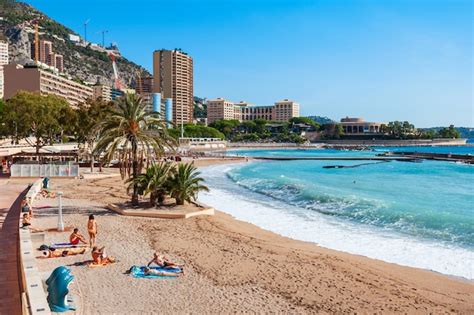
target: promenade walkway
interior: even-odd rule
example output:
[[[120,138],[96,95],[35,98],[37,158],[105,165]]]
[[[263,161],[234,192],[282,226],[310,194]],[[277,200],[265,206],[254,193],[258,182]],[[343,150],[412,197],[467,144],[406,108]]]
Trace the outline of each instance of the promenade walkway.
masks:
[[[21,289],[19,267],[19,230],[18,228],[20,211],[20,205],[22,197],[26,191],[27,185],[8,184],[8,180],[0,180],[0,273],[0,314],[5,314],[14,315],[22,313],[21,302]]]

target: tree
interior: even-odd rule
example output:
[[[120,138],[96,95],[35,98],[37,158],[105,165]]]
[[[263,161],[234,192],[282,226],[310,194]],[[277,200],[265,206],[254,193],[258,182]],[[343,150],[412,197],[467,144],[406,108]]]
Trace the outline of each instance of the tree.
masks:
[[[171,197],[176,199],[176,205],[183,205],[185,201],[190,202],[196,199],[199,191],[209,191],[208,187],[201,184],[204,180],[203,178],[199,177],[199,173],[193,163],[189,163],[185,164],[179,164],[172,174],[169,183],[170,193]]]
[[[311,126],[314,131],[318,131],[320,129],[320,125],[313,120],[313,119],[306,117],[294,117],[289,120],[290,125],[291,124],[305,124]]]
[[[323,125],[324,137],[330,139],[339,139],[344,133],[343,128],[341,124],[336,124],[332,123],[334,124],[327,124]]]
[[[77,122],[74,129],[76,136],[78,142],[87,146],[91,162],[91,172],[94,172],[94,154],[92,154],[93,145],[97,138],[99,132],[98,127],[100,124],[113,109],[113,102],[105,102],[101,100],[96,101],[90,101],[87,103],[80,105],[77,111]]]
[[[185,126],[184,124],[184,137],[195,138],[218,138],[223,139],[226,137],[221,132],[214,128],[201,125],[186,124]],[[168,131],[170,132],[170,134],[176,139],[180,137],[181,133],[179,129],[172,129]]]
[[[140,173],[143,166],[144,159],[150,161],[153,157],[162,155],[166,149],[174,150],[176,143],[174,139],[167,132],[165,120],[161,119],[159,114],[146,111],[146,103],[142,102],[141,98],[134,94],[127,94],[122,98],[120,98],[117,104],[117,108],[110,113],[99,126],[99,138],[93,151],[93,154],[99,154],[104,153],[104,160],[108,162],[113,159],[116,154],[118,156],[120,171],[122,178],[128,177],[136,178]],[[132,199],[132,205],[138,205],[138,184],[134,184]]]
[[[223,120],[219,120],[212,122],[209,126],[218,130],[224,134],[226,138],[230,138],[231,134],[233,133],[235,128],[241,124],[238,120],[225,120],[221,119]]]
[[[3,111],[3,116],[6,133],[17,141],[24,138],[31,145],[35,147],[37,155],[39,152],[40,148],[48,144],[54,143],[55,137],[62,134],[64,130],[68,129],[67,122],[73,121],[75,113],[70,107],[66,100],[55,95],[42,95],[38,93],[34,93],[21,91],[6,102]],[[36,138],[34,142],[30,141],[29,136]]]
[[[443,129],[439,130],[438,135],[440,138],[456,138],[456,139],[461,137],[460,132],[453,126],[455,125],[451,125],[447,128],[441,128]]]
[[[131,191],[137,186],[139,195],[146,195],[150,194],[150,204],[153,206],[161,205],[164,201],[168,189],[169,183],[169,177],[173,169],[173,165],[170,163],[163,163],[154,164],[147,168],[146,172],[128,180],[129,185],[128,186],[127,191]]]

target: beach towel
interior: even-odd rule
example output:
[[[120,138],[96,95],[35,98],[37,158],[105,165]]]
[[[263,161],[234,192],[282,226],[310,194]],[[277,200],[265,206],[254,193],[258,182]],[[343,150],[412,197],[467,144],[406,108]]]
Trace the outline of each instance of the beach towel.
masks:
[[[159,275],[145,274],[144,269],[145,271],[146,266],[132,266],[130,269],[130,274],[135,278],[174,278],[170,276]],[[156,270],[162,272],[174,273],[178,273],[182,272],[180,268],[172,268],[168,269],[160,267],[148,267],[151,269]]]
[[[59,249],[68,248],[77,248],[88,247],[88,245],[86,244],[76,244],[76,245],[69,243],[54,243],[56,244],[46,245],[41,245],[39,249],[41,250],[45,250],[49,248]]]
[[[108,257],[108,259],[104,262],[100,264],[94,263],[93,261],[87,265],[91,268],[97,267],[101,267],[106,266],[117,262],[119,261],[112,257]]]

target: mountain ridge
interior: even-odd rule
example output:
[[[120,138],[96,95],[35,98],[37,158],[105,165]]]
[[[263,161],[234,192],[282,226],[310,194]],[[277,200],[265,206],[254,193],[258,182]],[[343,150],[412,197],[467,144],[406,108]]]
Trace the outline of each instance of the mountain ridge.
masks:
[[[69,40],[69,34],[80,36],[79,34],[66,26],[56,21],[27,3],[10,0],[0,0],[0,35],[8,41],[10,54],[9,62],[23,64],[33,61],[31,57],[31,48],[34,38],[31,21],[38,18],[40,39],[50,40],[53,44],[53,51],[64,56],[64,72],[76,80],[93,83],[97,81],[111,86],[113,82],[113,73],[112,62],[107,53],[91,49],[90,43],[85,47],[77,45]],[[145,68],[122,56],[116,58],[120,79],[126,86],[134,88],[136,84],[136,76],[141,75],[151,75]]]

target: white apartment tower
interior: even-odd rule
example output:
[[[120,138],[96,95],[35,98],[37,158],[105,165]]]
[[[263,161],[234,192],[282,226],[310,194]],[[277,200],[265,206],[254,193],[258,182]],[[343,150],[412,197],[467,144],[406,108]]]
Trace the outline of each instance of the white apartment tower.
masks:
[[[1,40],[0,41],[0,99],[3,99],[4,91],[4,71],[3,66],[8,64],[9,59],[8,46],[8,42]]]

